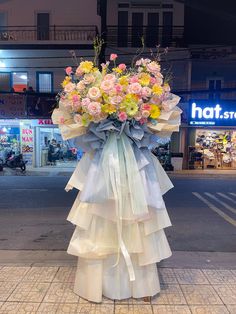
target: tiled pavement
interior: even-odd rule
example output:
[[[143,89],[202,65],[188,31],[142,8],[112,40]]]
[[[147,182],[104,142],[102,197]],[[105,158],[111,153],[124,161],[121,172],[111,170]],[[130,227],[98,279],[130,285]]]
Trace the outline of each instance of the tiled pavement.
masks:
[[[55,267],[57,266],[46,267],[32,266],[0,266],[0,314],[15,313],[19,314],[24,313],[46,313],[50,314],[57,313],[104,314],[225,314],[227,313],[236,314],[236,270],[190,269],[160,268],[159,271],[162,288],[161,293],[152,298],[151,302],[146,302],[142,299],[131,299],[119,301],[113,301],[105,298],[101,304],[95,304],[87,301],[74,294],[72,290],[75,273],[75,267],[71,266]]]

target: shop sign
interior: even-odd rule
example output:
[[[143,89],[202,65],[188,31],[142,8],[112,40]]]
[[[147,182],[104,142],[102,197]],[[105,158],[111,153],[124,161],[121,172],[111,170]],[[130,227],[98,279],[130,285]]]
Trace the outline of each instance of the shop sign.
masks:
[[[6,119],[7,118],[18,118],[25,117],[25,97],[24,95],[16,94],[0,94],[0,118]]]
[[[21,151],[23,155],[24,160],[29,162],[27,163],[30,165],[34,164],[33,163],[34,143],[34,134],[33,129],[30,128],[30,126],[24,125],[22,125],[20,130],[21,144]]]
[[[189,125],[196,126],[236,126],[236,101],[222,100],[223,101],[200,100],[194,100],[190,101],[189,120]]]
[[[38,121],[38,125],[53,125],[53,123],[51,119],[39,119]]]

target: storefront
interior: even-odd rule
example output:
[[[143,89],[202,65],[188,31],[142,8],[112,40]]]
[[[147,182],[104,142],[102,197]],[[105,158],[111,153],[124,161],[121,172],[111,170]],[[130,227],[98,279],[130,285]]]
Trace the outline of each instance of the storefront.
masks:
[[[187,153],[187,161],[189,169],[236,169],[236,102],[227,100],[220,100],[216,101],[210,100],[197,100],[189,102],[189,107],[188,134],[187,141],[188,146]]]
[[[54,125],[50,119],[34,119],[30,120],[22,119],[0,119],[0,158],[5,160],[9,152],[12,151],[16,154],[21,153],[23,154],[23,158],[27,161],[29,166],[36,167],[48,166],[69,167],[75,165],[81,154],[74,146],[73,141],[63,141],[63,140],[60,134],[60,130]]]

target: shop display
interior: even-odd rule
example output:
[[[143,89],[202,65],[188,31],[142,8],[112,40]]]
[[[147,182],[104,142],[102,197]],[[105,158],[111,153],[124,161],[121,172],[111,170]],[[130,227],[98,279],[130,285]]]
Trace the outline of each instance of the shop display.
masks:
[[[220,169],[229,169],[236,168],[236,131],[228,130],[206,130],[198,129],[196,132],[195,154],[201,154],[202,162],[202,168],[207,169],[211,168]]]

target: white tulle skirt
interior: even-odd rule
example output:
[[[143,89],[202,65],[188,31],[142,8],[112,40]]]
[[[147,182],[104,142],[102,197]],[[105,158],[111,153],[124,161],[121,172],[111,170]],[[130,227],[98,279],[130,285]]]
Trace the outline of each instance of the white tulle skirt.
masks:
[[[149,200],[147,205],[148,211],[145,215],[136,217],[131,209],[130,201],[127,197],[122,215],[122,230],[118,232],[122,233],[122,240],[129,255],[135,279],[131,281],[127,261],[120,249],[119,242],[119,235],[117,231],[117,214],[115,210],[115,199],[109,199],[96,203],[86,202],[82,192],[86,189],[86,182],[90,182],[91,194],[97,183],[91,170],[94,162],[94,156],[85,154],[73,174],[67,185],[66,190],[76,188],[80,190],[67,219],[76,226],[75,230],[68,248],[68,253],[79,257],[75,281],[74,292],[86,299],[95,302],[102,302],[102,295],[112,299],[125,299],[131,297],[138,298],[155,295],[160,291],[160,287],[156,263],[171,256],[171,251],[163,229],[171,225],[170,220],[162,196],[166,192],[173,187],[168,177],[156,158],[150,154],[150,160],[140,170],[140,175],[146,195]],[[149,193],[150,189],[154,192]]]

